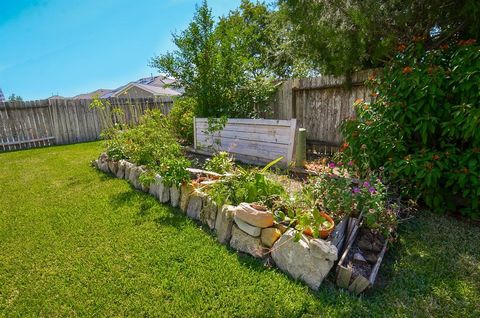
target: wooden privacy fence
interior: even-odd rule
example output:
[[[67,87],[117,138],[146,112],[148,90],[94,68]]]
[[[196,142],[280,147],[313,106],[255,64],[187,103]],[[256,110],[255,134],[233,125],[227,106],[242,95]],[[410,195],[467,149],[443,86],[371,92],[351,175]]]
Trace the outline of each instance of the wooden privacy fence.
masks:
[[[296,120],[248,119],[229,119],[222,130],[212,133],[208,133],[208,120],[205,118],[195,118],[194,123],[194,144],[196,150],[210,155],[213,151],[227,151],[233,155],[236,159],[249,163],[258,164],[264,164],[283,156],[284,158],[282,162],[285,167],[292,161],[294,153],[294,145],[296,129]]]
[[[273,114],[272,118],[288,120],[296,117],[298,126],[307,130],[307,143],[318,148],[322,148],[326,152],[333,152],[338,147],[342,140],[339,127],[342,121],[354,115],[353,103],[360,98],[370,102],[372,98],[370,92],[364,83],[375,70],[368,70],[353,74],[350,86],[346,84],[345,76],[323,76],[308,78],[287,80],[280,86],[272,102]]]
[[[107,128],[108,122],[127,124],[136,124],[143,113],[148,109],[160,109],[165,115],[169,112],[173,101],[169,98],[158,98],[152,99],[147,98],[143,99],[108,99],[104,110],[90,107],[92,100],[44,100],[24,102],[10,102],[0,103],[0,151],[14,150],[45,146],[56,144],[66,144],[90,141],[98,139],[103,129]]]

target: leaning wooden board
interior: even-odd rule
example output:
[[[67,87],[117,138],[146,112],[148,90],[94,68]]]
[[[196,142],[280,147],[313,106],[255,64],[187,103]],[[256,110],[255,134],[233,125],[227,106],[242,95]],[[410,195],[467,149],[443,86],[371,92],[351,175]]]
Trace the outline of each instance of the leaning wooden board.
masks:
[[[344,251],[338,263],[337,268],[337,273],[336,282],[337,286],[347,289],[352,292],[358,295],[364,291],[368,288],[373,286],[375,282],[379,269],[387,248],[388,238],[384,243],[377,260],[368,278],[365,277],[359,274],[357,274],[356,278],[351,282],[352,275],[354,274],[352,269],[347,267],[346,264],[347,256],[349,252],[357,238],[358,233],[362,222],[359,222],[354,224],[347,246]]]
[[[265,164],[280,157],[284,157],[282,164],[287,167],[293,159],[296,130],[297,128],[296,119],[286,120],[256,119],[229,119],[222,130],[212,133],[208,132],[208,118],[194,118],[194,145],[196,150],[202,150],[212,153],[216,151],[227,151],[233,155],[237,160],[255,164]]]

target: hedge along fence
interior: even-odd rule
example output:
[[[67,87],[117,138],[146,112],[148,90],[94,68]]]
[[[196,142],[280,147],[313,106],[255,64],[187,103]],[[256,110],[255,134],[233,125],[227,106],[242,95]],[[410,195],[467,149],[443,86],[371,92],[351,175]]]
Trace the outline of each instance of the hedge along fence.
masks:
[[[296,119],[284,120],[260,119],[229,119],[223,129],[215,132],[209,132],[209,124],[207,118],[194,118],[194,144],[195,150],[209,154],[215,151],[226,151],[232,154],[236,159],[247,163],[260,164],[266,164],[280,157],[284,157],[282,164],[287,167],[293,159],[297,123]]]
[[[202,223],[215,232],[218,241],[236,250],[250,255],[257,258],[271,258],[276,266],[296,279],[303,281],[311,288],[317,290],[334,265],[343,241],[342,227],[345,231],[346,223],[341,222],[327,240],[313,238],[302,234],[300,241],[294,242],[296,230],[281,224],[274,222],[272,212],[253,209],[248,203],[243,203],[238,206],[225,205],[219,206],[205,194],[196,190],[194,183],[185,184],[180,187],[163,184],[162,177],[156,174],[154,182],[147,186],[140,183],[139,178],[145,169],[124,160],[116,161],[109,160],[106,154],[102,154],[99,159],[94,161],[94,166],[99,170],[130,181],[136,189],[152,194],[162,203],[169,202],[172,207],[179,207],[181,211],[189,217]],[[193,169],[188,169],[193,175],[203,174],[214,175],[220,178],[219,174]]]
[[[110,122],[126,124],[136,124],[147,109],[160,109],[164,114],[168,114],[174,101],[169,97],[162,98],[116,99],[115,98],[102,100],[106,105],[105,109],[91,109],[92,100],[45,100],[21,102],[20,101],[0,103],[0,151],[15,150],[59,144],[67,144],[97,140],[103,130],[107,127],[105,122]]]

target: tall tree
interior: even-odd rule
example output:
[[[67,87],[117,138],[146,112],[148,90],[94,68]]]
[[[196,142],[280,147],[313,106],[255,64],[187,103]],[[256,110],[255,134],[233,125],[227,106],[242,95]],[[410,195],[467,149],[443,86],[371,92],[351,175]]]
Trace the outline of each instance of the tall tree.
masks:
[[[301,63],[295,63],[296,54],[286,44],[289,31],[278,11],[262,2],[253,3],[247,0],[243,0],[239,8],[215,22],[205,0],[196,11],[194,17],[188,28],[179,34],[172,35],[177,50],[152,58],[151,65],[179,80],[179,84],[185,87],[187,95],[196,98],[198,106],[196,111],[197,115],[212,117],[226,115],[233,117],[254,117],[264,115],[269,97],[274,91],[275,81],[297,74],[304,74],[306,67]]]
[[[423,38],[433,48],[453,39],[466,38],[473,38],[478,39],[480,32],[480,0],[381,0],[279,0],[279,5],[281,9],[293,24],[299,53],[303,54],[325,73],[338,74],[348,73],[357,69],[381,66],[395,55],[395,49],[399,44],[411,42],[414,38]]]
[[[198,101],[199,113],[203,115],[210,116],[217,115],[211,110],[211,106],[218,103],[223,104],[219,92],[216,88],[216,80],[218,73],[218,49],[214,35],[215,25],[211,11],[208,7],[207,2],[204,0],[201,6],[197,7],[193,18],[186,30],[178,34],[172,34],[173,41],[177,48],[177,50],[152,58],[150,65],[167,74],[174,77],[178,80],[178,84],[185,88],[187,95],[196,97]]]

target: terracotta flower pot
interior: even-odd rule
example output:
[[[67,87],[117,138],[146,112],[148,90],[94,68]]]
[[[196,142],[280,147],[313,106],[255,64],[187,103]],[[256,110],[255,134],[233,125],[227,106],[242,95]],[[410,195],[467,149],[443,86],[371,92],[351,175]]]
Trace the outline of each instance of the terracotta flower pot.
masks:
[[[335,223],[333,219],[327,214],[323,212],[320,212],[320,216],[326,219],[331,225],[326,229],[324,229],[320,228],[320,238],[325,239],[328,237],[335,227]],[[305,234],[311,236],[313,236],[313,229],[310,227],[309,227],[302,232]]]

